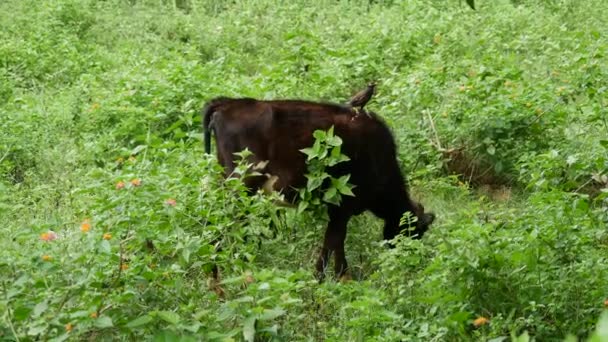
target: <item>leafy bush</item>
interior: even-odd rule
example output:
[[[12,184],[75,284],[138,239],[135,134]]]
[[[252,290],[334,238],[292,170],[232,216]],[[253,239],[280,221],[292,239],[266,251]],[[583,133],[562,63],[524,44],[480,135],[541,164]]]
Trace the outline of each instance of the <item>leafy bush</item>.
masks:
[[[520,340],[605,339],[608,204],[606,146],[606,23],[602,1],[475,1],[475,11],[457,1],[357,1],[325,3],[261,1],[256,2],[71,0],[49,1],[0,1],[0,241],[0,340],[128,339],[243,340]],[[412,179],[413,196],[437,213],[437,220],[421,241],[398,237],[392,250],[380,241],[382,224],[369,214],[352,219],[346,244],[355,281],[318,283],[311,274],[325,225],[320,210],[290,210],[273,206],[273,197],[248,196],[239,178],[224,180],[215,159],[201,152],[199,107],[212,97],[301,98],[342,102],[369,79],[379,79],[378,91],[368,106],[384,118],[395,133],[403,173]],[[331,179],[321,170],[341,161],[338,137],[330,133],[315,133],[319,142],[309,150],[309,188],[302,201],[314,207],[322,203],[323,185],[328,185],[325,201],[334,202],[349,193],[348,178]],[[210,277],[213,264],[221,266],[220,283]]]

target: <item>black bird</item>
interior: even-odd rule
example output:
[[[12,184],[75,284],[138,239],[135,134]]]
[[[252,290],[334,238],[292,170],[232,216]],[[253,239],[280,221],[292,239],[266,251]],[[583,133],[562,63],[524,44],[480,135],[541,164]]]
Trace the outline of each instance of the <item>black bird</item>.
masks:
[[[367,104],[372,97],[373,96],[376,84],[375,82],[372,82],[367,85],[367,88],[359,92],[352,97],[349,101],[349,105],[354,108],[358,116],[359,111],[363,111],[363,107]],[[367,112],[366,115],[370,116]]]

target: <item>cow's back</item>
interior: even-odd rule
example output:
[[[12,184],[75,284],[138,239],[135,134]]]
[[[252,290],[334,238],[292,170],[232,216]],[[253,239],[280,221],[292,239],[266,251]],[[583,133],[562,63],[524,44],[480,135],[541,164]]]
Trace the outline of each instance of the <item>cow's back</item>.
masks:
[[[314,145],[313,131],[321,129],[326,130],[333,126],[336,134],[343,139],[342,150],[351,160],[337,165],[329,172],[335,176],[351,173],[351,183],[356,185],[354,190],[358,199],[373,203],[385,196],[387,187],[395,188],[395,191],[401,191],[404,185],[396,160],[396,152],[392,134],[384,122],[374,114],[354,117],[350,109],[344,106],[295,100],[259,101],[248,99],[229,99],[218,106],[213,118],[213,124],[216,134],[219,161],[227,170],[228,175],[233,168],[234,153],[247,148],[253,152],[254,156],[251,162],[269,160],[265,172],[279,177],[274,189],[293,193],[292,189],[306,185],[306,156],[299,150]]]

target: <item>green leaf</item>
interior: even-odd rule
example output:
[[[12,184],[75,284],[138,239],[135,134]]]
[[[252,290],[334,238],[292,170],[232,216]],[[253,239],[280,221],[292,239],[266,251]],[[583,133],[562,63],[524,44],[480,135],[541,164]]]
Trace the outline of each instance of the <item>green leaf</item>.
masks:
[[[474,11],[475,9],[475,5],[474,0],[466,0],[466,2]]]
[[[182,256],[185,262],[188,263],[189,263],[190,251],[188,248],[184,248],[182,251]]]
[[[148,315],[144,315],[144,316],[139,317],[126,324],[125,326],[129,328],[133,328],[141,326],[147,324],[153,320],[153,318],[152,317]]]
[[[27,335],[31,336],[35,336],[41,334],[47,330],[48,326],[49,325],[43,324],[39,324],[41,325],[35,325],[30,327],[27,333]]]
[[[39,316],[47,310],[48,306],[47,302],[45,301],[39,303],[34,307],[33,312],[33,317],[37,317]]]
[[[28,318],[32,310],[32,308],[25,306],[22,306],[15,308],[13,312],[13,318],[18,321],[22,321]]]
[[[158,311],[157,314],[160,318],[169,323],[174,325],[178,324],[180,320],[180,316],[177,313],[169,311]]]
[[[312,192],[313,191],[321,186],[323,182],[325,177],[321,176],[317,176],[319,177],[312,177],[308,179],[307,186],[307,190],[308,192]]]
[[[600,140],[600,145],[607,149],[608,149],[608,140]]]
[[[280,308],[275,308],[277,309],[268,309],[264,310],[264,311],[259,318],[261,320],[271,320],[283,315],[286,311]]]
[[[339,205],[339,202],[340,198],[338,193],[335,187],[330,187],[324,194],[323,199],[324,201],[335,205]]]
[[[486,151],[487,151],[488,154],[493,155],[495,154],[496,150],[494,146],[495,145],[492,145],[488,146]]]
[[[105,254],[107,254],[111,253],[111,246],[109,241],[107,240],[102,240],[100,243],[99,247],[101,252]]]
[[[255,326],[256,318],[252,316],[250,316],[244,321],[243,328],[243,336],[245,340],[249,342],[253,342],[255,338]]]
[[[135,155],[142,151],[143,150],[147,148],[147,146],[145,145],[139,145],[137,146],[132,150],[131,155]]]
[[[113,323],[110,317],[106,316],[102,316],[94,320],[94,326],[98,328],[106,328],[113,327]]]
[[[309,159],[315,156],[313,155],[314,151],[312,148],[304,148],[299,150],[301,151],[301,152],[305,154],[309,157]]]
[[[297,212],[299,214],[303,213],[306,209],[308,207],[309,203],[305,201],[301,201],[298,205]]]

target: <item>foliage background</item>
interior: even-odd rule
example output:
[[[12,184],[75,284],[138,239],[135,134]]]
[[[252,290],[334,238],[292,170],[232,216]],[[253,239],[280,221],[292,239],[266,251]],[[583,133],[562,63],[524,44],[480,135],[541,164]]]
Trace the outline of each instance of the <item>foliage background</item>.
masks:
[[[177,0],[173,1],[13,0],[0,3],[0,340],[126,339],[258,340],[500,340],[526,333],[539,340],[560,340],[571,334],[584,339],[592,332],[608,297],[607,150],[608,15],[602,0],[478,1],[475,12],[459,1],[235,1]],[[322,216],[275,208],[267,198],[245,196],[239,181],[223,182],[215,157],[202,154],[199,110],[206,100],[219,95],[344,101],[370,79],[380,80],[379,92],[368,106],[386,119],[398,140],[401,164],[417,197],[439,217],[422,241],[403,240],[391,251],[380,242],[380,222],[366,214],[350,222],[346,253],[356,281],[317,283],[311,273],[325,224]],[[208,274],[213,260],[223,266],[221,290],[211,291]],[[481,315],[491,322],[476,328],[472,323]],[[49,229],[57,233],[57,240],[47,240]]]

